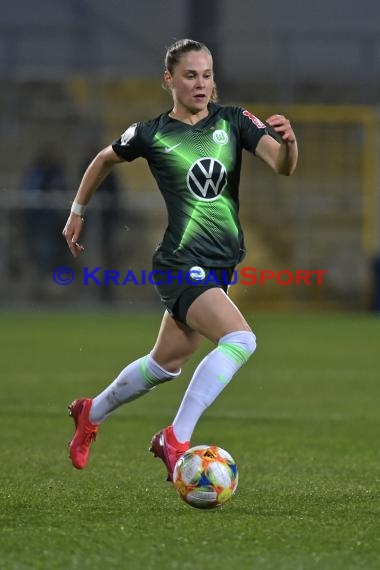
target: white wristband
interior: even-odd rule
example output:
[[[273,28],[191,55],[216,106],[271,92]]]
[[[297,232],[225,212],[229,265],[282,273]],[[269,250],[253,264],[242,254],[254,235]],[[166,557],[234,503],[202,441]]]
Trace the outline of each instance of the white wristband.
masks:
[[[84,214],[86,207],[85,205],[82,205],[78,203],[74,200],[71,207],[71,213],[73,213],[78,215],[82,217]]]

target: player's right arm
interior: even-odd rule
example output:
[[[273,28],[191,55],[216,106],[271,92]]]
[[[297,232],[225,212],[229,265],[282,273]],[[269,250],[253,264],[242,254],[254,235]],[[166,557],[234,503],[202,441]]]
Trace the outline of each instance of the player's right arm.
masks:
[[[107,176],[116,163],[123,162],[123,158],[116,154],[110,145],[105,148],[97,154],[86,170],[84,174],[73,203],[78,213],[71,211],[62,233],[73,256],[76,257],[84,248],[78,242],[83,227],[84,219],[80,212],[89,202],[92,196],[101,183]]]

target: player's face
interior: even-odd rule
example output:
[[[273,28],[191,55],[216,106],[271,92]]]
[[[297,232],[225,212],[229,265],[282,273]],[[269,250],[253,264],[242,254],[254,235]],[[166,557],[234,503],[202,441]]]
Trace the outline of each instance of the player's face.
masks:
[[[179,62],[175,67],[173,73],[165,72],[165,79],[172,93],[175,108],[176,112],[189,111],[193,114],[197,114],[207,110],[207,106],[210,100],[214,84],[213,71],[213,64],[211,56],[205,51],[191,51],[183,54]]]

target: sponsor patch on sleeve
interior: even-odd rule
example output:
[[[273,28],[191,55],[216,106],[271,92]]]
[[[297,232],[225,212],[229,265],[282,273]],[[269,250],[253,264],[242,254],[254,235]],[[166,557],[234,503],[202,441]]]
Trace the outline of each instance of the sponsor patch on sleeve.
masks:
[[[256,127],[260,128],[264,128],[266,127],[264,123],[254,115],[248,111],[246,110],[244,110],[242,114],[247,117],[254,123]]]
[[[121,136],[121,145],[125,146],[126,145],[127,145],[130,140],[134,137],[137,126],[136,122],[135,124],[131,125]]]

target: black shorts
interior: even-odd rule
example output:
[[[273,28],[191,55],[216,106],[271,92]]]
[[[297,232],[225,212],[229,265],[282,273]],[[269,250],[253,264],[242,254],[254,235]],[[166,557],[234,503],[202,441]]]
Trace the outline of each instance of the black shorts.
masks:
[[[173,318],[181,322],[186,324],[186,318],[187,312],[193,301],[205,291],[217,287],[227,292],[229,284],[233,281],[234,267],[226,268],[218,268],[202,267],[194,265],[178,266],[173,267],[160,264],[153,263],[153,274],[152,279],[155,283],[155,287],[163,304]]]

